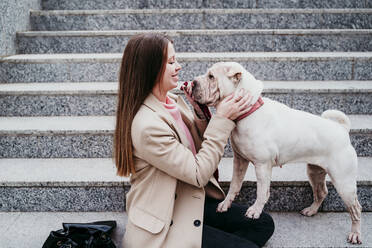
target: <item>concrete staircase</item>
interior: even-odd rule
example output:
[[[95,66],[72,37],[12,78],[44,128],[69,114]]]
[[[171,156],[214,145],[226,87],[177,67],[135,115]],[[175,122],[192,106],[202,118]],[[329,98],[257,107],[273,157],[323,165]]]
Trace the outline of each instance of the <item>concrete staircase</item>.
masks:
[[[0,59],[0,248],[40,247],[50,230],[59,229],[62,222],[84,222],[107,219],[116,219],[119,225],[114,237],[118,245],[125,230],[125,194],[130,188],[127,178],[116,177],[114,164],[111,158],[116,102],[118,68],[126,42],[134,34],[156,30],[170,34],[174,40],[179,61],[183,67],[180,83],[200,74],[216,61],[238,61],[265,84],[264,95],[296,108],[318,114],[329,108],[336,108],[348,114],[352,122],[351,139],[359,157],[358,195],[363,208],[363,245],[357,247],[372,247],[372,9],[372,1],[336,0],[291,1],[247,0],[230,1],[210,0],[181,1],[177,0],[120,0],[94,1],[80,0],[42,0],[43,11],[30,11],[32,31],[16,33],[18,54]],[[329,194],[321,207],[322,213],[312,218],[301,217],[297,212],[311,203],[312,197],[304,163],[293,167],[274,168],[270,199],[265,209],[273,214],[278,228],[266,247],[351,247],[345,240],[350,227],[350,219],[341,200],[329,181]],[[255,200],[254,170],[250,167],[238,202],[249,205]],[[220,165],[221,184],[227,191],[232,171],[232,148],[228,145]],[[177,95],[183,92],[173,90]]]

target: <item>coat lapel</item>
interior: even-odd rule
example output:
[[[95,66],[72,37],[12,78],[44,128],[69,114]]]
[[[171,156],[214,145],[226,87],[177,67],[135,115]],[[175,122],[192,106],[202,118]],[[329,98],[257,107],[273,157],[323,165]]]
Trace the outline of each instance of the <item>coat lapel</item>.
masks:
[[[190,144],[183,129],[177,125],[176,121],[175,120],[172,116],[165,108],[161,102],[151,93],[150,93],[148,97],[145,99],[144,104],[145,105],[154,111],[158,113],[160,118],[164,120],[177,134],[179,138],[181,143],[183,144],[191,150]],[[170,96],[173,100],[174,95]],[[182,111],[181,114],[182,116]]]
[[[190,114],[190,110],[188,106],[181,96],[175,96],[176,99],[175,100],[177,103],[179,107],[180,112],[183,120],[185,124],[188,128],[193,138],[194,143],[196,151],[197,151],[200,149],[202,140],[201,139],[195,125],[194,124],[193,118],[195,118]]]
[[[145,100],[144,104],[153,111],[158,113],[159,117],[162,119],[175,131],[179,138],[180,142],[186,146],[191,150],[190,144],[183,130],[179,127],[174,119],[171,115],[165,108],[161,102],[151,93]],[[186,125],[189,129],[194,141],[196,150],[197,151],[200,149],[202,140],[199,136],[197,131],[195,125],[193,125],[192,116],[190,115],[189,108],[181,96],[173,95],[175,94],[168,93],[168,96],[174,100],[178,106],[183,120]],[[220,198],[223,199],[224,195],[223,191],[213,175],[209,181],[218,189],[217,194],[220,194]]]

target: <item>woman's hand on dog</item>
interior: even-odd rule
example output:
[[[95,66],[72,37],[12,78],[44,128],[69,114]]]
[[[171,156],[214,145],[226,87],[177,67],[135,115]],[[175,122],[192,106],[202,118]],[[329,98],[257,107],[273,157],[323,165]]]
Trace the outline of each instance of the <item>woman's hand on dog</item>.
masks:
[[[217,105],[216,109],[216,113],[227,118],[231,120],[235,120],[236,119],[240,116],[245,114],[250,110],[252,97],[249,92],[245,91],[244,89],[240,89],[239,91],[231,94],[225,98]]]

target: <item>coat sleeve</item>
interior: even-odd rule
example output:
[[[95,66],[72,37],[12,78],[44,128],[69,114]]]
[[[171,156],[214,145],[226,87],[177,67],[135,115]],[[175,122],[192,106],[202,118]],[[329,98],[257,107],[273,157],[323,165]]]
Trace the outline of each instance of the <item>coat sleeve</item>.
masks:
[[[197,114],[195,110],[194,109],[192,110],[194,119],[193,120],[194,122],[200,137],[202,138],[206,129],[208,125],[208,120],[204,118],[200,118]]]
[[[234,122],[226,118],[217,115],[213,115],[204,133],[201,148],[195,156],[192,152],[177,139],[177,135],[172,130],[164,121],[160,121],[155,126],[148,122],[143,124],[136,135],[132,135],[133,145],[137,156],[153,166],[178,179],[195,186],[200,187],[204,187],[208,182],[210,178],[216,169],[224,152],[224,148],[226,144],[231,132],[235,126]]]

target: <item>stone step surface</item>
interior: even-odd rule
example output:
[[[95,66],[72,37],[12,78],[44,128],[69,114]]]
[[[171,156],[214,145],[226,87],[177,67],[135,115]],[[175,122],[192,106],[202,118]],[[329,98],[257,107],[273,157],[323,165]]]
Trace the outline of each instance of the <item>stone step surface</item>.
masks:
[[[62,223],[87,223],[97,221],[115,220],[117,225],[111,237],[118,248],[120,247],[122,238],[124,236],[125,228],[127,221],[127,213],[123,212],[40,212],[0,212],[0,218],[2,222],[0,229],[2,232],[0,236],[0,247],[5,248],[19,248],[42,247],[50,232],[62,229]]]
[[[100,83],[88,82],[86,83],[28,83],[0,84],[0,116],[87,116],[92,115],[101,116],[115,115],[116,107],[118,82],[102,82]],[[327,109],[337,109],[349,114],[372,114],[372,81],[264,81],[264,87],[263,96],[276,100],[296,109],[302,110],[316,114],[320,114]],[[183,95],[183,91],[173,89],[173,93]]]
[[[228,9],[233,8],[308,8],[372,8],[372,3],[368,0],[357,1],[351,0],[326,0],[328,1],[320,0],[305,1],[299,0],[279,0],[275,1],[263,0],[196,0],[192,1],[172,0],[138,0],[134,1],[130,0],[123,0],[119,1],[115,0],[107,0],[104,2],[96,0],[42,0],[42,6],[44,10],[75,10],[79,9],[83,10],[98,9],[142,9],[183,8],[224,8]]]
[[[300,29],[290,30],[260,29],[246,30],[242,29],[240,30],[162,30],[159,32],[168,34],[173,40],[178,52],[235,52],[258,51],[308,52],[339,51],[372,51],[372,29],[333,29],[329,30],[325,29]],[[22,32],[18,33],[17,37],[18,47],[18,53],[23,54],[64,53],[122,53],[129,39],[134,35],[144,33],[144,30],[131,31],[119,30],[117,31],[44,31]]]
[[[112,157],[113,134],[115,125],[115,116],[54,116],[52,117],[0,117],[0,147],[2,147],[0,158],[108,158]],[[352,125],[350,133],[351,141],[357,152],[358,156],[372,156],[372,115],[349,115]],[[232,150],[230,144],[225,147],[225,157],[232,157]]]
[[[0,217],[4,224],[2,227],[2,239],[0,239],[0,246],[3,248],[18,248],[41,247],[48,236],[51,230],[55,230],[62,229],[62,223],[84,223],[105,220],[114,220],[118,223],[116,228],[111,236],[117,247],[121,247],[126,224],[128,218],[126,212],[106,212],[102,213],[94,212],[77,212],[73,213],[63,212],[35,212],[31,213],[21,212],[8,212],[4,213],[0,213]],[[317,247],[321,248],[336,247],[354,247],[356,246],[346,242],[346,235],[349,231],[350,222],[348,213],[319,213],[312,217],[305,217],[296,212],[270,212],[275,222],[275,232],[271,238],[264,247],[269,248],[288,248],[297,247],[308,248]],[[356,247],[361,248],[372,247],[372,239],[370,234],[372,231],[372,213],[366,212],[362,212],[362,220],[363,244]],[[22,238],[19,238],[19,234],[22,234]]]
[[[372,80],[372,52],[247,52],[241,53],[177,53],[178,59],[182,67],[180,74],[180,81],[187,81],[198,75],[204,74],[213,63],[224,61],[234,61],[240,63],[258,79],[263,80]],[[117,81],[119,68],[122,57],[121,53],[97,53],[95,54],[35,54],[17,55],[0,58],[0,83],[29,82],[98,82]]]
[[[129,30],[138,29],[142,30],[165,29],[310,29],[372,29],[372,9],[364,8],[366,9],[165,9],[161,8],[159,9],[137,9],[115,10],[56,10],[46,11],[32,10],[30,13],[30,20],[31,30],[48,30],[52,31],[61,30]]]
[[[130,188],[129,179],[117,176],[114,162],[111,158],[79,159],[64,158],[66,159],[0,159],[0,168],[2,172],[0,176],[0,212],[54,212],[58,211],[71,212],[86,212],[125,211],[125,195]],[[312,191],[308,181],[305,164],[298,163],[285,165],[281,168],[275,167],[272,174],[270,198],[265,208],[269,211],[298,211],[310,205],[312,201]],[[357,182],[358,186],[358,197],[364,211],[372,211],[372,204],[370,200],[372,196],[372,157],[359,157],[358,174]],[[256,197],[256,180],[254,168],[251,164],[248,169],[242,189],[236,201],[242,204],[252,205]],[[343,202],[327,177],[329,193],[321,208],[321,212],[340,211],[346,211]],[[232,176],[233,158],[223,158],[219,166],[220,184],[227,193]]]

